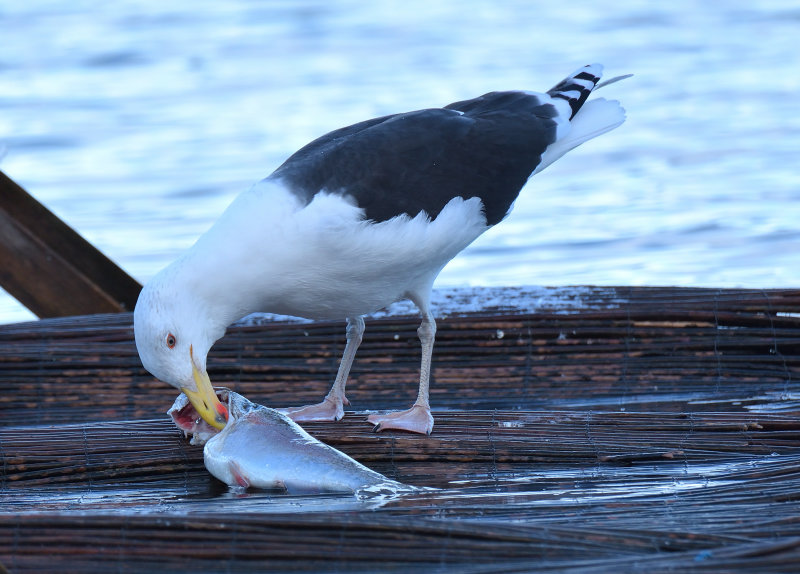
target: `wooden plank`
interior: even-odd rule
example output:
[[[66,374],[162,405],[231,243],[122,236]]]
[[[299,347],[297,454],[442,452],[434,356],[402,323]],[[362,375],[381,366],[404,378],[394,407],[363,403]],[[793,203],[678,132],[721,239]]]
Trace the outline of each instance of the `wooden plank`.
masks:
[[[342,421],[303,423],[303,427],[315,437],[393,479],[413,485],[445,489],[469,475],[471,487],[492,485],[524,473],[586,468],[626,469],[633,465],[650,465],[635,478],[631,470],[629,488],[637,481],[653,480],[652,467],[664,464],[675,471],[676,465],[691,471],[693,466],[716,465],[732,460],[784,456],[784,462],[794,469],[800,454],[800,419],[790,414],[740,413],[636,413],[502,410],[486,411],[438,411],[436,432],[428,436],[399,432],[376,433],[364,422],[365,413],[349,413]],[[25,426],[0,428],[3,476],[0,485],[0,498],[23,492],[27,498],[16,504],[16,510],[35,510],[36,488],[48,486],[107,488],[159,482],[162,494],[203,494],[214,481],[203,467],[202,447],[192,445],[165,415],[160,419],[51,426]],[[136,502],[143,510],[154,503],[145,497]],[[120,501],[110,500],[102,506],[113,509]]]
[[[434,355],[431,397],[433,409],[576,409],[620,408],[656,411],[798,408],[797,395],[800,385],[800,291],[763,291],[656,289],[621,289],[613,295],[616,304],[608,309],[608,287],[594,300],[584,290],[584,310],[569,313],[479,314],[471,304],[469,315],[440,318]],[[85,421],[148,418],[165,411],[175,397],[175,389],[155,380],[143,369],[134,344],[130,313],[41,321],[34,324],[0,326],[0,419],[9,424],[26,421],[43,424]],[[213,383],[231,388],[264,405],[280,407],[320,401],[333,381],[344,345],[344,322],[301,323],[284,321],[267,321],[256,325],[246,323],[233,326],[209,353],[209,370]],[[353,409],[406,408],[415,399],[420,355],[416,316],[392,316],[369,320],[346,390]]]
[[[145,563],[150,571],[376,571],[421,569],[449,572],[492,571],[537,571],[560,566],[566,570],[629,571],[648,563],[647,571],[684,571],[701,561],[706,571],[729,571],[732,566],[758,572],[794,565],[798,557],[796,492],[800,485],[800,424],[795,416],[767,414],[725,413],[710,414],[521,412],[442,412],[439,434],[426,437],[391,432],[377,435],[351,421],[307,424],[310,433],[393,478],[438,489],[374,500],[328,495],[291,496],[269,491],[232,495],[204,471],[200,447],[191,446],[167,420],[0,429],[5,481],[0,486],[0,560],[14,572],[46,568],[43,551],[71,571],[140,571]]]
[[[141,285],[82,237],[37,201],[0,170],[0,285],[40,318],[127,311],[134,308]]]
[[[131,314],[95,315],[0,326],[0,572],[39,572],[53,569],[86,572],[284,571],[583,572],[623,571],[796,572],[800,554],[800,290],[747,290],[579,287],[515,289],[502,293],[449,292],[437,335],[432,396],[437,424],[431,436],[372,432],[361,409],[406,406],[413,397],[419,365],[418,318],[393,311],[371,319],[348,386],[351,406],[342,422],[305,424],[309,433],[389,477],[409,484],[437,488],[398,496],[288,495],[272,491],[233,493],[206,472],[200,447],[191,445],[163,414],[178,391],[155,380],[142,369],[132,339]],[[212,379],[271,407],[320,399],[332,380],[344,342],[344,322],[303,323],[262,318],[234,325],[212,350],[209,363]]]

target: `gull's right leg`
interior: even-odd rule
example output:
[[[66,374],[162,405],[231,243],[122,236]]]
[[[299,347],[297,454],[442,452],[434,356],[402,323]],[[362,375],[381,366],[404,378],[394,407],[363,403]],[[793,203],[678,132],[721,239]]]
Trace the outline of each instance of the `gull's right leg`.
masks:
[[[345,387],[354,358],[362,340],[365,327],[363,317],[359,316],[347,319],[346,344],[335,380],[329,392],[321,403],[299,407],[288,408],[279,410],[297,422],[316,421],[337,421],[344,417],[343,405],[350,405],[345,395]]]

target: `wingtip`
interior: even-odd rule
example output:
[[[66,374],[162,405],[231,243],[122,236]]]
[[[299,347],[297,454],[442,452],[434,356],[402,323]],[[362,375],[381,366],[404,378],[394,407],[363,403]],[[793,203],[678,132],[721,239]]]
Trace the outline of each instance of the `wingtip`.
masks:
[[[597,62],[588,64],[581,69],[576,72],[588,69],[597,76],[601,77],[604,70],[603,64]]]

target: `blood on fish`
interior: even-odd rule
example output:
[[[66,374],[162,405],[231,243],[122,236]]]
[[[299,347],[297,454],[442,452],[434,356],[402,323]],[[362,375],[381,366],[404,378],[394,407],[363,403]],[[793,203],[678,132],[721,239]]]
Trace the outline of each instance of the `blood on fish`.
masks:
[[[250,486],[250,482],[244,475],[241,470],[240,466],[235,461],[231,460],[229,463],[229,468],[232,475],[240,487],[246,488]]]
[[[196,423],[197,416],[197,412],[191,404],[187,404],[187,406],[179,410],[172,413],[173,419],[177,426],[183,430],[190,432]]]

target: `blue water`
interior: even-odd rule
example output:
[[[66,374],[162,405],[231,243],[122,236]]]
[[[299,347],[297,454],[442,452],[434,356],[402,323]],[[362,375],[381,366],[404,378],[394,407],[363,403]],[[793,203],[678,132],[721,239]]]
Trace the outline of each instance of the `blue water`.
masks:
[[[771,287],[800,286],[800,49],[800,8],[796,1],[655,2],[460,2],[254,1],[0,1],[0,147],[6,151],[0,167],[140,281],[145,281],[197,239],[238,192],[273,171],[292,151],[329,130],[373,116],[445,104],[496,89],[545,90],[579,66],[596,60],[605,64],[608,75],[635,73],[633,78],[606,88],[604,96],[621,99],[629,119],[620,129],[582,146],[531,180],[508,219],[481,238],[443,271],[437,285],[635,284]],[[0,323],[34,317],[5,293],[0,293]]]

